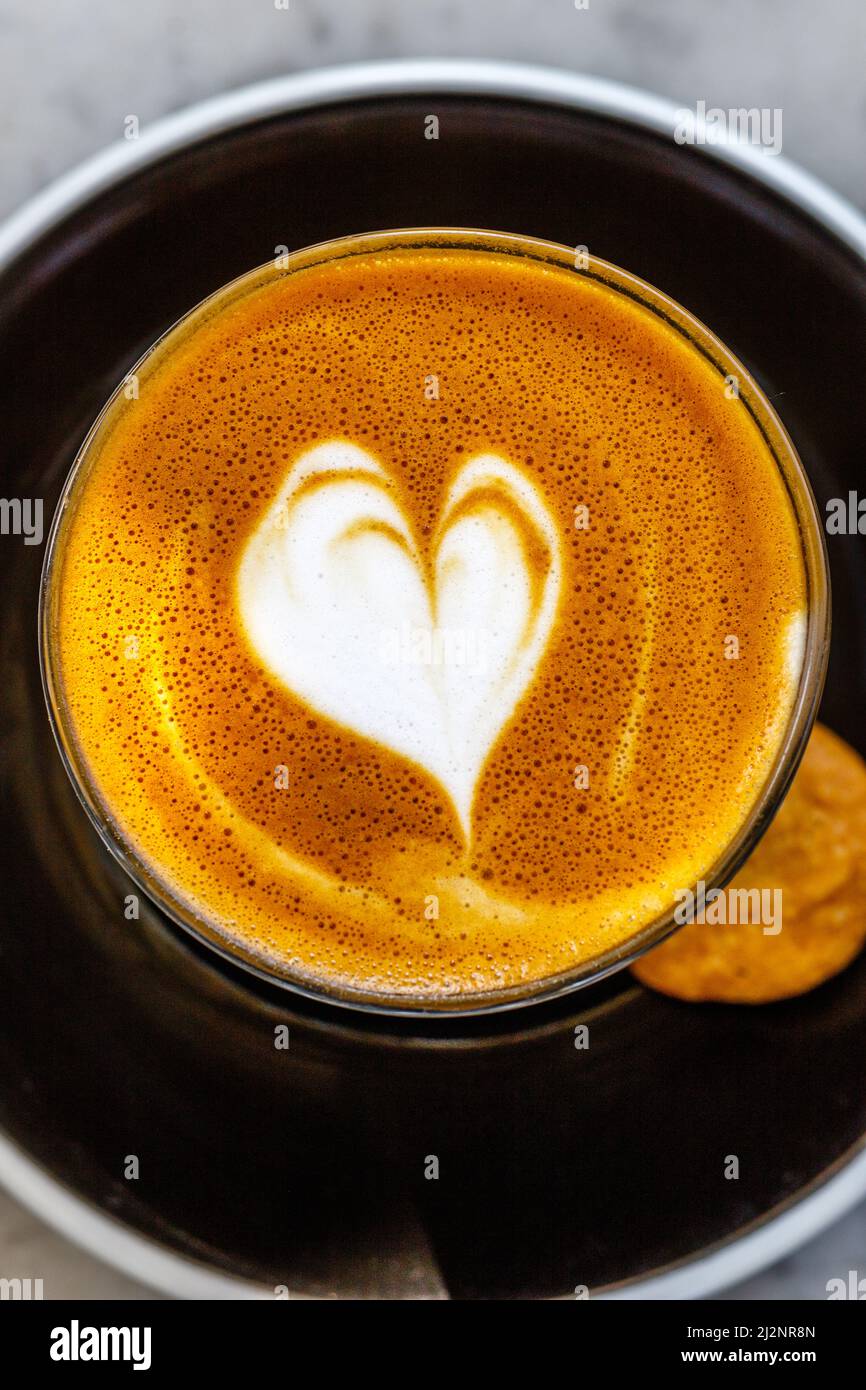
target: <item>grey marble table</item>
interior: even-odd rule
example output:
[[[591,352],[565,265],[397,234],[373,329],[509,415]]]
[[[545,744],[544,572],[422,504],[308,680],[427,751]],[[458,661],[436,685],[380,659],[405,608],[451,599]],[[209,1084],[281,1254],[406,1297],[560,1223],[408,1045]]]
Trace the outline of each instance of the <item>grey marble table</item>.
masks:
[[[701,98],[710,106],[782,108],[785,154],[823,178],[860,207],[866,207],[866,7],[861,0],[696,0],[587,0],[490,0],[248,0],[148,0],[148,4],[118,4],[116,0],[55,0],[48,6],[25,0],[0,0],[0,217],[10,212],[57,175],[122,135],[125,117],[136,114],[142,126],[191,102],[257,80],[328,63],[403,56],[477,56],[547,63],[630,82],[693,106]],[[46,1297],[142,1299],[155,1295],[74,1248],[6,1196],[0,1193],[0,1269],[43,1278]],[[731,1298],[824,1299],[827,1281],[855,1269],[866,1275],[866,1204],[789,1259],[724,1295]]]

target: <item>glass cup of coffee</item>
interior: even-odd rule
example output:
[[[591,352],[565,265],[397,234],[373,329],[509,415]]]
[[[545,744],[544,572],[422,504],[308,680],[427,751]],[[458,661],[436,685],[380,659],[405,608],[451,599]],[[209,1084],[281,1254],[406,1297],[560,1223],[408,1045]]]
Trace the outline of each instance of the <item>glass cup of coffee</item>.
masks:
[[[470,230],[420,229],[360,235],[301,250],[238,278],[191,311],[150,349],[119,386],[86,437],[62,493],[46,553],[40,619],[44,682],[53,729],[70,777],[104,843],[168,917],[233,962],[302,993],[344,1005],[405,1014],[474,1013],[556,996],[614,971],[670,933],[684,891],[724,885],[749,854],[785,793],[809,734],[824,681],[830,623],[823,532],[804,470],[776,414],[747,370],[687,311],[635,276],[584,253],[528,237]]]

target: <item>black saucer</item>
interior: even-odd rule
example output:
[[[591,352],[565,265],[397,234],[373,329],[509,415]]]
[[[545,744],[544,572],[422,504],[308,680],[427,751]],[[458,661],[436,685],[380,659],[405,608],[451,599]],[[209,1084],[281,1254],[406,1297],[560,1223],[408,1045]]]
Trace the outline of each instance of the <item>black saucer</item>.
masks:
[[[210,958],[147,907],[138,923],[124,920],[125,878],[101,849],[65,777],[48,731],[37,666],[36,607],[42,548],[2,538],[2,930],[0,934],[0,1123],[13,1140],[77,1194],[168,1248],[239,1277],[308,1293],[533,1297],[605,1289],[693,1259],[777,1214],[862,1148],[866,1129],[866,957],[805,999],[755,1010],[678,1005],[635,987],[627,973],[562,1002],[487,1021],[425,1023],[368,1021],[272,991]],[[205,294],[285,245],[295,247],[354,231],[421,225],[496,227],[578,244],[641,275],[695,311],[750,367],[775,401],[810,473],[820,504],[862,484],[862,364],[866,357],[866,275],[862,261],[812,218],[741,171],[652,133],[599,116],[512,99],[417,95],[318,107],[249,123],[173,154],[104,190],[36,242],[0,279],[0,392],[4,496],[44,496],[47,519],[85,429],[122,373],[160,332]],[[861,537],[832,537],[834,650],[822,718],[866,753],[866,547]],[[290,1023],[290,1050],[274,1049],[274,1026]],[[439,114],[440,141],[424,141],[424,117]],[[575,1023],[590,1023],[590,1049],[574,1048]],[[740,1156],[740,1180],[724,1180],[728,1154]],[[439,1180],[425,1179],[427,1156],[439,1157]],[[131,1154],[141,1163],[137,1182],[123,1176]]]

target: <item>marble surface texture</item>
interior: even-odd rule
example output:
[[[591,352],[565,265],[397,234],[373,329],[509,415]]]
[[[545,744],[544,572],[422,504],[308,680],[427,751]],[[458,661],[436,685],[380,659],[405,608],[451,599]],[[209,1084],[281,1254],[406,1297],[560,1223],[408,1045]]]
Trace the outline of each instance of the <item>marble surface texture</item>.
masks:
[[[56,176],[122,135],[124,118],[135,113],[142,125],[198,100],[247,83],[324,64],[401,56],[476,56],[546,63],[633,83],[691,105],[782,107],[784,114],[784,153],[866,208],[866,5],[860,0],[683,0],[592,0],[580,10],[572,0],[292,0],[283,9],[272,0],[147,0],[147,4],[120,4],[115,0],[0,0],[0,216],[7,215]],[[78,1250],[0,1192],[0,1275],[43,1277],[46,1297],[143,1299],[155,1295]],[[785,1261],[723,1295],[727,1298],[822,1299],[827,1281],[855,1269],[866,1275],[866,1204]]]

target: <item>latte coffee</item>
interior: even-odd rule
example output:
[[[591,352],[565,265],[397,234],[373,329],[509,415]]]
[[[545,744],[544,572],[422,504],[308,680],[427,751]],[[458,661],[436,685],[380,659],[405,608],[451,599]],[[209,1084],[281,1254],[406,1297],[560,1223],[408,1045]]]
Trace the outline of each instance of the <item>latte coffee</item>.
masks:
[[[62,743],[89,805],[136,875],[178,919],[243,962],[316,993],[398,1007],[445,1007],[531,994],[616,959],[672,913],[679,892],[711,878],[754,815],[789,731],[802,677],[811,599],[798,504],[766,433],[716,341],[649,288],[599,261],[580,267],[546,244],[475,234],[393,234],[332,244],[246,276],[196,310],[163,340],[114,397],[83,450],[53,537],[42,621],[49,686]]]

